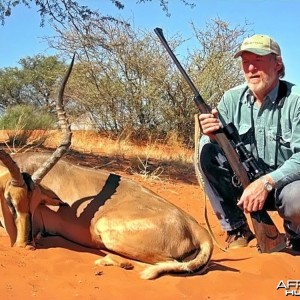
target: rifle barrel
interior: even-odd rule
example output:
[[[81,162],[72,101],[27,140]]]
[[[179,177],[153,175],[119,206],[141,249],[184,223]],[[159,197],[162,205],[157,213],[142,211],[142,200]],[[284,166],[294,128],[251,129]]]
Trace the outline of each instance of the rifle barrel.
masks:
[[[190,78],[187,74],[185,70],[180,63],[177,58],[174,54],[167,42],[163,34],[163,30],[160,28],[155,28],[154,30],[160,40],[169,54],[172,59],[178,68],[184,78],[192,90],[195,96],[194,99],[195,102],[198,107],[201,105],[205,104],[207,106],[204,100],[198,91],[194,84]],[[211,109],[207,110],[210,111],[211,111]]]

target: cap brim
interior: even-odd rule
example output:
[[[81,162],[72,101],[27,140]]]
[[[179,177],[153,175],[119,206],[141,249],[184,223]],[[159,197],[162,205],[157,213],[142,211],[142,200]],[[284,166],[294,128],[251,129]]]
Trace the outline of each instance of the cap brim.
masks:
[[[263,49],[251,48],[247,48],[249,49],[244,49],[237,52],[234,56],[234,58],[236,58],[242,55],[243,52],[249,52],[262,56],[267,55],[271,53],[272,53],[272,51]]]

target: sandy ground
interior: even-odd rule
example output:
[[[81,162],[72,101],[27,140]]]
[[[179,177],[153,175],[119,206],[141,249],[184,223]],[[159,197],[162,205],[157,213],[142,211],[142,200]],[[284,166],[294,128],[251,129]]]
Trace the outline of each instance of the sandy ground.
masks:
[[[229,300],[240,299],[273,300],[286,299],[286,292],[300,294],[299,290],[295,286],[285,289],[282,285],[288,285],[288,281],[300,281],[300,261],[297,255],[285,252],[268,254],[258,254],[256,247],[256,240],[251,241],[250,247],[223,252],[216,245],[209,268],[205,274],[189,276],[166,275],[154,280],[148,281],[139,278],[140,269],[126,270],[116,267],[102,267],[94,265],[94,261],[105,253],[77,245],[60,237],[48,237],[41,239],[35,251],[12,248],[5,232],[1,228],[0,233],[0,299],[13,299],[17,300],[38,299],[52,300],[91,299],[109,299],[113,300],[122,299],[164,300],[191,299],[200,300],[204,299],[215,300],[225,299]],[[147,181],[137,176],[130,176],[135,180],[148,187],[194,216],[202,225],[206,226],[204,219],[204,194],[197,182],[187,183],[182,181]],[[208,205],[210,223],[216,237],[220,244],[225,245],[225,235],[220,228],[209,206]],[[281,220],[274,211],[271,215],[281,232],[283,232]],[[282,288],[276,288],[280,284]]]

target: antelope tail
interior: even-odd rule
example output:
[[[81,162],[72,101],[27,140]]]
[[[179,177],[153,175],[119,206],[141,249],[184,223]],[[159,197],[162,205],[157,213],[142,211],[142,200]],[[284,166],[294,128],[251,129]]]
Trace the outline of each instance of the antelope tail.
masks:
[[[211,238],[207,232],[207,237],[206,241],[201,242],[199,247],[197,250],[196,255],[191,260],[187,261],[177,261],[177,260],[161,262],[150,266],[145,268],[140,274],[140,278],[145,279],[154,279],[164,274],[169,273],[186,273],[190,274],[193,273],[202,274],[208,267],[213,250],[213,244]]]

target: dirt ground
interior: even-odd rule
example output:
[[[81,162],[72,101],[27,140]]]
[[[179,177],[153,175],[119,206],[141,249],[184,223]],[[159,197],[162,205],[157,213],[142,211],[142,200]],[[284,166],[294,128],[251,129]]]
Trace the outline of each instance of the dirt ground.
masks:
[[[0,235],[0,299],[42,299],[46,300],[101,299],[107,299],[116,300],[120,299],[167,300],[191,299],[200,300],[204,299],[215,300],[225,299],[229,300],[242,299],[271,300],[286,299],[286,293],[300,294],[297,287],[283,288],[293,281],[300,282],[300,261],[297,255],[285,252],[266,254],[257,253],[256,240],[252,241],[249,247],[225,252],[215,246],[210,266],[205,274],[188,276],[178,275],[165,275],[155,280],[147,281],[139,278],[139,269],[127,270],[116,267],[102,267],[94,265],[94,261],[101,255],[105,253],[77,245],[60,237],[47,237],[40,240],[38,247],[35,251],[12,248],[5,232],[1,228]],[[196,218],[202,226],[206,226],[204,216],[204,194],[193,173],[167,181],[153,181],[145,180],[139,176],[126,173],[119,169],[113,171],[132,178],[177,205]],[[209,206],[208,215],[210,223],[216,238],[221,245],[225,245],[225,235],[220,228]],[[273,211],[271,216],[282,233],[281,219]],[[83,155],[79,159],[83,162]],[[84,155],[87,160],[89,155]],[[71,158],[76,162],[76,157]],[[112,171],[112,165],[108,171]]]

